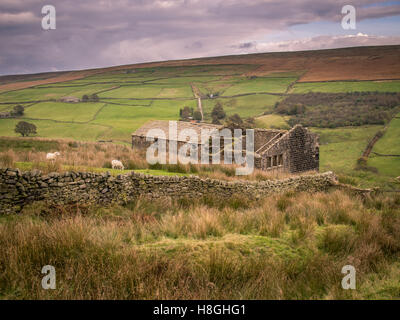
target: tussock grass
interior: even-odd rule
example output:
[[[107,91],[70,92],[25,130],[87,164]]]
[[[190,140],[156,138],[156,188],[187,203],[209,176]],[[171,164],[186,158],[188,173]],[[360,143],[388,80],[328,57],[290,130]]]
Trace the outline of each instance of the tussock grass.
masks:
[[[222,204],[211,197],[201,199],[157,200],[138,199],[123,206],[107,207],[65,206],[49,207],[44,203],[36,203],[25,208],[19,216],[0,216],[0,297],[11,299],[231,299],[298,299],[397,298],[397,292],[392,285],[400,281],[396,266],[400,253],[400,197],[380,195],[363,200],[338,191],[327,193],[290,193],[274,196],[251,203],[242,198],[228,199]],[[357,269],[357,291],[341,290],[341,268],[348,263]],[[55,266],[57,274],[57,290],[41,290],[41,267],[48,264]]]
[[[8,150],[0,154],[0,167],[14,167],[15,161],[16,156],[13,150]]]
[[[0,144],[5,144],[0,147],[0,167],[17,167],[23,170],[38,169],[45,173],[54,172],[73,171],[93,171],[97,168],[112,169],[111,161],[115,159],[119,160],[123,163],[126,170],[144,170],[148,169],[153,170],[164,171],[168,176],[172,173],[197,175],[203,178],[217,179],[231,181],[238,180],[261,181],[287,178],[293,175],[281,172],[267,172],[255,169],[252,174],[244,176],[236,176],[236,166],[232,165],[216,165],[184,164],[180,163],[176,164],[149,164],[146,160],[145,150],[134,150],[129,146],[110,143],[79,142],[67,140],[52,140],[41,138],[14,138],[0,137]],[[46,160],[46,153],[58,151],[61,154],[54,163]]]
[[[58,151],[62,154],[58,158],[59,163],[63,165],[82,167],[81,166],[102,168],[103,167],[111,167],[111,161],[115,159],[121,160],[127,169],[148,168],[144,153],[132,150],[131,147],[110,143],[79,142],[68,140],[52,140],[41,138],[14,138],[0,137],[0,143],[4,145],[0,149],[0,157],[11,150],[14,150],[14,162],[31,162],[35,163],[46,162],[46,153]]]

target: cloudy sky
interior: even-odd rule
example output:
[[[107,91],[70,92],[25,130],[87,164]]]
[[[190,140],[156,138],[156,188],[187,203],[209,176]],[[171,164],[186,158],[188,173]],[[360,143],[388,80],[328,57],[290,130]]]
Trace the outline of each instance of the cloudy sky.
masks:
[[[290,1],[272,0],[79,0],[0,0],[0,75],[91,68],[154,61],[259,52],[304,50],[366,45],[400,44],[400,1],[340,0],[325,0],[321,1],[301,0]],[[343,30],[341,23],[343,16],[341,12],[343,5],[353,5],[356,10],[356,30]],[[43,5],[53,5],[56,10],[56,30],[42,30]]]

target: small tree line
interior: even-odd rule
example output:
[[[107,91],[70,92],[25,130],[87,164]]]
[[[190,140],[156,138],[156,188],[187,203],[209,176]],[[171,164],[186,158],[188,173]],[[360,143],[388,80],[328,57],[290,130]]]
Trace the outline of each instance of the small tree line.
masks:
[[[11,111],[1,112],[0,114],[0,118],[6,118],[19,117],[23,115],[24,113],[25,108],[21,105],[15,105]]]
[[[241,129],[243,130],[255,127],[255,122],[254,118],[249,118],[243,119],[236,113],[228,117],[224,110],[223,105],[220,101],[217,101],[211,112],[212,123],[218,125],[222,125],[227,128],[234,129]],[[193,120],[200,121],[202,118],[200,111],[194,109],[186,106],[182,109],[180,109],[180,119],[184,121]]]
[[[97,94],[86,95],[86,94],[82,96],[82,102],[98,102],[99,100],[99,98]]]

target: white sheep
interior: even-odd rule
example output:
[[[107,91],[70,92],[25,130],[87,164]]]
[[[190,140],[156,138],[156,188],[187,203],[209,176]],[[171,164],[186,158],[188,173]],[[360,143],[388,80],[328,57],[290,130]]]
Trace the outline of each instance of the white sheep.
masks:
[[[121,161],[117,160],[112,160],[111,165],[112,165],[112,169],[117,169],[124,170],[124,167]]]
[[[60,156],[60,153],[59,152],[56,152],[52,153],[47,153],[46,158],[46,159],[51,161],[55,161],[58,156]]]

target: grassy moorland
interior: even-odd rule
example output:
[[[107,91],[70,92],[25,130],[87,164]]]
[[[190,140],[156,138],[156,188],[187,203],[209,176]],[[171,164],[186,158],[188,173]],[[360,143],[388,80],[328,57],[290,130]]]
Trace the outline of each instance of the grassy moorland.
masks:
[[[72,140],[58,140],[39,138],[12,138],[0,137],[0,168],[17,168],[23,171],[35,169],[42,171],[43,173],[72,171],[97,172],[104,172],[109,171],[112,175],[127,174],[133,170],[136,172],[155,175],[197,175],[204,178],[209,178],[227,180],[236,180],[240,178],[235,175],[235,167],[231,165],[196,165],[192,164],[184,165],[180,163],[176,164],[150,164],[146,161],[145,152],[139,152],[126,146],[110,143],[77,142]],[[252,174],[245,176],[241,176],[241,179],[261,181],[286,178],[291,175],[284,173],[267,172],[259,170],[254,170]],[[120,159],[126,170],[117,170],[111,169],[111,159]],[[50,162],[46,160],[46,156],[47,152],[54,152],[58,150],[61,153],[59,158],[54,162]]]
[[[275,195],[254,204],[239,196],[222,202],[211,197],[197,200],[185,199],[178,201],[148,201],[141,199],[123,206],[104,208],[79,206],[50,208],[44,204],[38,203],[24,209],[20,215],[0,217],[0,298],[5,299],[384,299],[397,299],[400,294],[399,256],[400,252],[400,198],[383,196],[362,200],[338,191],[327,193],[304,193]],[[57,290],[41,290],[41,267],[49,264],[56,268]],[[356,268],[357,290],[341,289],[342,267],[350,263]]]

